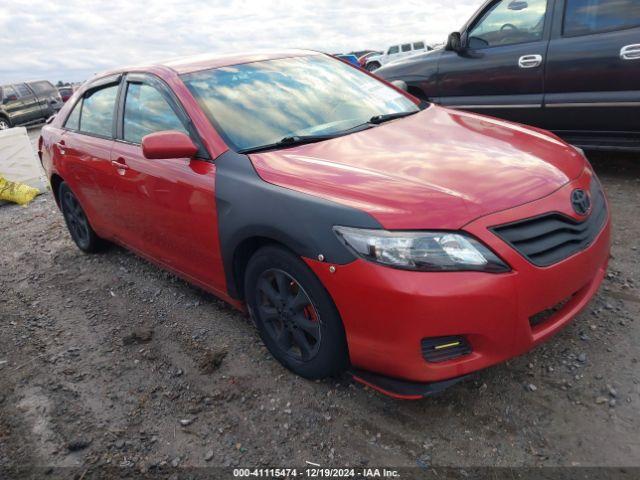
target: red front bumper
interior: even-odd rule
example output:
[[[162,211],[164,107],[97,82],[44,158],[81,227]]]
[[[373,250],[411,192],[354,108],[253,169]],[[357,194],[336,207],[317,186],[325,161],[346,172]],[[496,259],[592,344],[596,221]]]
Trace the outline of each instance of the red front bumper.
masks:
[[[465,375],[524,353],[559,331],[587,304],[600,285],[608,263],[610,247],[610,216],[596,238],[585,250],[549,267],[536,267],[488,229],[492,227],[554,211],[575,217],[568,198],[575,187],[588,188],[590,174],[586,172],[580,178],[541,200],[481,218],[465,226],[464,230],[471,233],[488,245],[512,267],[512,271],[503,275],[474,272],[415,272],[393,269],[362,260],[336,267],[335,273],[330,273],[328,264],[312,260],[306,260],[330,293],[343,319],[348,341],[351,361],[355,368],[413,382],[435,382]],[[452,360],[438,363],[429,363],[422,357],[421,342],[424,337],[466,336],[473,353]],[[571,299],[544,322],[534,327],[529,323],[531,317],[566,300]]]

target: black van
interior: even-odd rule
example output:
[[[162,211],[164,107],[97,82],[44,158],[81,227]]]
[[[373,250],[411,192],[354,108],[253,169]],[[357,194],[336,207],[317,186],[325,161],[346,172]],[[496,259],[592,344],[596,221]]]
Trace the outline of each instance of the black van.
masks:
[[[0,86],[0,129],[9,128],[13,126],[33,124],[44,120],[59,111],[63,104],[62,100],[58,91],[49,81],[38,81]]]
[[[548,129],[576,145],[587,148],[640,150],[640,0],[491,0],[484,3],[461,30],[450,35],[446,47],[431,53],[418,55],[384,66],[374,73],[389,81],[393,81],[420,98],[449,106],[491,115]]]

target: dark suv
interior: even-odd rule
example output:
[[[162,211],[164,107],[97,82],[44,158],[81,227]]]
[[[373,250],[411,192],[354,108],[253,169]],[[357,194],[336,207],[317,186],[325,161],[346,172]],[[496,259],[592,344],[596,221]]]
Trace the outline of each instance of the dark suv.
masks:
[[[33,124],[46,119],[59,111],[62,106],[63,102],[57,89],[49,82],[44,80],[25,83],[17,83],[0,87],[0,129],[9,128],[13,126]]]
[[[460,31],[452,33],[444,49],[412,57],[382,67],[375,73],[388,81],[397,81],[418,97],[445,105],[492,115],[545,128],[553,131],[570,142],[586,148],[640,149],[640,0],[490,0],[483,5]]]

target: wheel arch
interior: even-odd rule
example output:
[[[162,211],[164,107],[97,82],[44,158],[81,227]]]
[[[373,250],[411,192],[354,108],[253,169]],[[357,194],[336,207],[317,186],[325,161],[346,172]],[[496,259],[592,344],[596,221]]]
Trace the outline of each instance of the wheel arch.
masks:
[[[53,195],[58,208],[60,208],[59,191],[60,185],[65,181],[58,173],[53,173],[50,178],[50,183],[52,190]]]

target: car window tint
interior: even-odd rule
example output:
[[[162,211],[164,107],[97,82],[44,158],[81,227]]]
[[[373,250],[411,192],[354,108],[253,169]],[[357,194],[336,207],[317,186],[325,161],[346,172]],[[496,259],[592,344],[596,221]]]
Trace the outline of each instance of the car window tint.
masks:
[[[33,94],[25,84],[17,84],[16,83],[15,88],[18,93],[19,97],[25,97]]]
[[[640,25],[640,2],[636,0],[567,0],[564,18],[563,33],[569,36],[581,35],[605,31],[617,30]]]
[[[413,44],[413,48],[416,50],[424,49],[425,47],[425,46],[424,42],[417,42]]]
[[[542,39],[547,4],[547,0],[502,0],[493,5],[470,30],[468,35],[470,48],[481,48],[537,41]]]
[[[36,94],[41,93],[45,93],[50,92],[55,89],[54,88],[52,84],[46,81],[40,81],[36,82],[33,82],[29,84],[31,88]]]
[[[80,115],[82,100],[79,100],[76,104],[71,112],[67,118],[65,124],[65,128],[72,130],[78,130],[80,122]]]
[[[401,48],[402,50],[402,52],[406,52],[411,51],[411,44],[403,44]]]
[[[393,46],[389,48],[388,53],[389,55],[398,53],[399,51],[399,47],[397,46]]]
[[[112,137],[112,131],[114,108],[118,89],[118,85],[115,85],[93,91],[84,97],[80,125],[80,130],[83,132],[108,137]]]
[[[189,134],[170,105],[156,88],[145,84],[129,84],[126,97],[124,116],[124,140],[135,143],[141,143],[142,137],[151,133],[169,130],[176,130]]]
[[[2,93],[2,97],[3,99],[13,96],[17,97],[17,94],[14,88],[10,86],[6,86],[2,88],[3,92]]]

